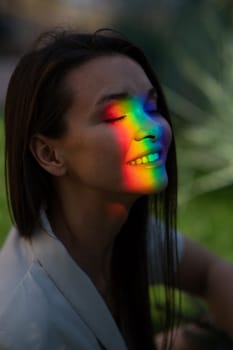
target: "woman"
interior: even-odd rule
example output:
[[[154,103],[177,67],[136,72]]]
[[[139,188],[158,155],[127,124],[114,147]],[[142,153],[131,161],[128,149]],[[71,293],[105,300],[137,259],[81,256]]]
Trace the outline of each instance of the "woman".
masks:
[[[150,313],[149,284],[162,281],[166,287],[166,325],[171,328],[174,318],[174,306],[173,289],[178,287],[206,298],[220,327],[233,336],[232,316],[224,317],[232,305],[227,293],[233,290],[232,283],[227,290],[219,284],[220,279],[232,276],[232,267],[221,261],[193,243],[176,234],[176,166],[175,147],[171,122],[162,90],[150,65],[141,50],[127,40],[114,33],[101,31],[92,35],[67,32],[51,32],[40,37],[33,49],[20,60],[10,81],[6,102],[5,117],[7,185],[14,226],[0,256],[1,293],[0,322],[0,344],[5,349],[116,349],[155,349]],[[218,302],[220,297],[225,297],[221,309]],[[168,338],[163,347],[170,344]]]

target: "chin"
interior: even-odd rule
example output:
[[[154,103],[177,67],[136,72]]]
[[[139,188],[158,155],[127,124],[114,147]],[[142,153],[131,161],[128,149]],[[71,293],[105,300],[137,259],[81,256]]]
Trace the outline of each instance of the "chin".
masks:
[[[145,195],[149,195],[156,194],[160,193],[166,189],[168,183],[167,179],[164,179],[164,181],[157,183],[159,182],[153,183],[141,184],[137,186],[132,187],[130,186],[124,191],[128,193],[129,194],[139,196]]]
[[[154,194],[162,192],[167,186],[168,182],[168,178],[167,173],[165,167],[161,167],[155,171],[150,173],[148,172],[144,174],[142,175],[144,176],[137,176],[131,177],[127,184],[126,183],[126,187],[129,191],[129,192],[137,194],[146,195]]]
[[[153,185],[151,186],[145,187],[145,189],[142,189],[142,193],[145,195],[148,195],[157,194],[163,191],[167,187],[167,183],[169,182],[165,181],[162,183],[157,184],[159,183],[157,183],[154,187]]]

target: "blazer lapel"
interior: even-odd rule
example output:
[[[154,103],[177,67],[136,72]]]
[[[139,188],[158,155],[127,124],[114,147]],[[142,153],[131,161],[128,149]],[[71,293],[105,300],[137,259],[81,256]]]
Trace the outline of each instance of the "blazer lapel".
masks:
[[[37,229],[34,233],[31,240],[33,252],[40,263],[66,299],[70,302],[77,313],[88,326],[102,345],[108,350],[127,350],[127,348],[123,338],[110,312],[103,299],[88,276],[77,264],[70,256],[62,243],[55,237],[50,236],[45,230]]]

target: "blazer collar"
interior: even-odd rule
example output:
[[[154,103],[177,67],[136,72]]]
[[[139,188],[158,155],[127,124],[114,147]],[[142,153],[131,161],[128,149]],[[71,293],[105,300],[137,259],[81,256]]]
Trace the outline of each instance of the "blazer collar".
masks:
[[[71,257],[62,243],[55,235],[48,234],[44,229],[37,228],[33,234],[31,241],[34,254],[39,262],[61,292],[64,296],[72,305],[74,309],[92,331],[101,344],[108,350],[127,350],[127,348],[123,338],[110,312],[103,299],[88,276],[77,264]]]

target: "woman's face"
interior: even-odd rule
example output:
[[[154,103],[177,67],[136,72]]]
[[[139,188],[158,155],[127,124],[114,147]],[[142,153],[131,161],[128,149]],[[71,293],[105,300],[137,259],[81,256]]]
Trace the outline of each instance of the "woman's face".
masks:
[[[134,61],[123,55],[99,57],[70,72],[66,79],[66,83],[73,96],[73,102],[66,116],[68,129],[65,135],[57,142],[64,161],[66,169],[65,175],[68,181],[80,187],[105,192],[135,194],[149,194],[161,191],[167,184],[167,175],[165,166],[167,153],[171,140],[171,130],[167,122],[157,109],[157,96],[156,91],[140,66]]]

